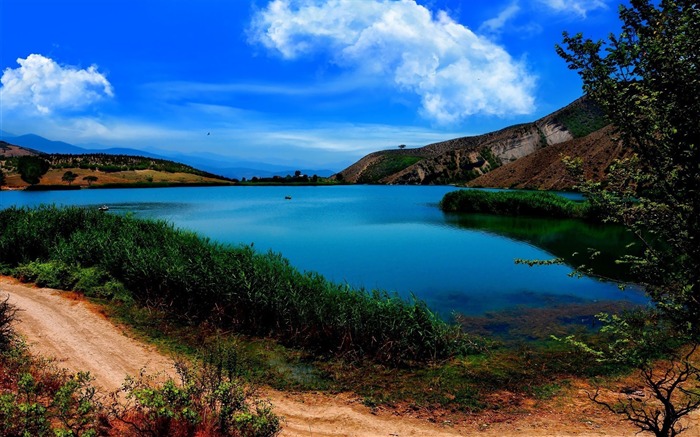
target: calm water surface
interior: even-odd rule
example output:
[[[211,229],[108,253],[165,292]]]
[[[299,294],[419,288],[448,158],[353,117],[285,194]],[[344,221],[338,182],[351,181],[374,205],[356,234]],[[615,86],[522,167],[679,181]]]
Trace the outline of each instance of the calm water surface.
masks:
[[[43,204],[96,206],[108,204],[112,213],[164,219],[228,245],[253,244],[257,250],[281,252],[299,270],[319,272],[330,279],[369,289],[378,288],[395,291],[407,297],[412,293],[428,302],[430,306],[444,314],[454,311],[473,314],[519,305],[543,306],[611,300],[645,301],[643,295],[636,290],[620,291],[614,284],[589,278],[573,279],[568,276],[572,269],[566,266],[531,267],[515,264],[513,259],[546,259],[569,256],[566,261],[578,266],[579,261],[570,257],[573,252],[585,253],[587,248],[606,242],[611,247],[625,244],[624,231],[605,229],[578,222],[484,216],[444,215],[436,203],[454,187],[387,186],[263,187],[205,187],[156,189],[130,189],[0,193],[0,207]],[[616,276],[614,271],[600,274]]]

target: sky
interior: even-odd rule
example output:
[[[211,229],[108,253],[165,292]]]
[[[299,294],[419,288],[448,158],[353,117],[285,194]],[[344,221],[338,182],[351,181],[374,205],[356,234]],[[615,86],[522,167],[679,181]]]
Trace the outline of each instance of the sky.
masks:
[[[210,155],[226,160],[254,161],[339,170],[372,151],[395,148],[402,143],[412,148],[453,138],[490,132],[513,124],[533,121],[560,108],[582,95],[580,79],[553,50],[565,31],[599,39],[619,30],[618,2],[609,0],[87,0],[0,0],[0,129],[15,135],[30,133],[87,147],[130,147],[148,151]]]

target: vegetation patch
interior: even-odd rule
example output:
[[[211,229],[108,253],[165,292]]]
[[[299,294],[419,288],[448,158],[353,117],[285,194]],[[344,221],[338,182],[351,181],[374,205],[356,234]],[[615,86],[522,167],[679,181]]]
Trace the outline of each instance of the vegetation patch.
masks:
[[[0,211],[0,262],[19,269],[17,274],[32,280],[46,278],[46,282],[61,288],[73,288],[84,269],[94,268],[122,284],[136,302],[167,309],[171,315],[190,325],[209,323],[217,327],[256,335],[271,336],[286,344],[302,347],[315,353],[371,358],[382,363],[402,364],[442,359],[474,349],[477,345],[455,325],[448,325],[418,300],[407,301],[387,292],[358,290],[330,282],[315,273],[301,273],[277,254],[257,254],[249,247],[232,248],[220,245],[161,221],[153,221],[102,213],[93,209],[41,207],[37,209],[11,208]],[[56,272],[54,276],[43,271],[43,265]]]
[[[366,168],[358,179],[358,183],[365,184],[377,183],[383,178],[398,172],[422,160],[422,157],[407,155],[396,153],[384,154],[379,160]]]
[[[571,133],[574,138],[579,138],[584,137],[610,124],[602,109],[590,99],[587,99],[576,105],[571,105],[563,110],[556,116],[558,121],[563,124],[566,129]]]
[[[280,419],[272,412],[269,403],[257,400],[248,384],[236,375],[222,371],[222,357],[197,364],[177,363],[179,382],[169,378],[162,383],[156,376],[142,374],[127,378],[121,389],[112,393],[101,393],[92,383],[92,378],[85,372],[69,373],[64,369],[58,369],[53,362],[34,357],[29,354],[27,346],[17,338],[11,325],[14,320],[15,309],[4,300],[0,304],[0,433],[4,436],[159,436],[264,437],[276,435],[280,429]]]
[[[525,216],[563,218],[588,218],[593,216],[590,205],[586,202],[576,202],[555,194],[547,192],[492,191],[474,190],[460,190],[445,194],[440,203],[441,209],[446,212],[481,213],[511,216]]]

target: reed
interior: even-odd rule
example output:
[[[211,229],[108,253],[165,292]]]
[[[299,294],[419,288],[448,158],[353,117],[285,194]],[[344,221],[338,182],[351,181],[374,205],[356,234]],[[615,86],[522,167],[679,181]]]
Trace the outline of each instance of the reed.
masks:
[[[594,215],[588,202],[577,202],[549,192],[503,191],[461,190],[447,193],[440,202],[441,209],[446,212],[482,213],[499,215],[548,217],[557,218],[590,218]]]
[[[474,344],[456,325],[447,324],[415,297],[407,300],[389,292],[359,290],[331,282],[316,273],[301,273],[279,254],[258,254],[249,246],[231,247],[216,243],[163,221],[145,220],[75,207],[43,206],[35,209],[11,207],[0,212],[0,262],[28,280],[51,276],[52,272],[61,272],[53,285],[61,284],[63,288],[74,288],[79,281],[89,285],[96,276],[113,288],[115,282],[122,284],[134,301],[143,305],[155,305],[187,323],[198,324],[206,322],[222,328],[250,334],[273,337],[288,345],[302,347],[315,353],[370,358],[382,363],[403,364],[441,359],[471,350]]]

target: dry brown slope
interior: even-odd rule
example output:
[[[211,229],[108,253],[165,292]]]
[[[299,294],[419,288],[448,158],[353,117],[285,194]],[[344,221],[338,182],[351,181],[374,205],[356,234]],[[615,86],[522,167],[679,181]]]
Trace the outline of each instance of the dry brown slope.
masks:
[[[369,410],[356,396],[348,394],[333,395],[308,393],[300,394],[280,392],[268,389],[263,392],[273,403],[276,413],[284,417],[284,436],[426,436],[444,437],[462,435],[503,436],[615,436],[632,435],[632,430],[613,417],[593,407],[579,388],[574,391],[574,397],[541,405],[531,405],[518,414],[505,415],[500,412],[487,412],[481,415],[467,416],[462,423],[454,424],[435,423],[414,417],[420,413],[401,413]],[[149,347],[129,338],[126,331],[116,327],[86,302],[79,299],[68,299],[66,293],[21,284],[12,279],[0,277],[0,295],[9,294],[12,303],[20,309],[18,329],[27,339],[33,350],[43,355],[56,357],[61,366],[74,370],[89,370],[96,379],[97,384],[109,390],[117,388],[127,374],[135,375],[144,366],[150,371],[172,372],[171,360]]]
[[[594,180],[603,180],[605,176],[605,171],[614,160],[625,157],[631,153],[613,138],[612,126],[608,126],[585,137],[549,146],[523,158],[498,168],[470,182],[468,186],[479,187],[510,188],[547,190],[570,190],[575,183],[568,174],[562,158],[566,156],[573,158],[581,157],[586,178]]]

